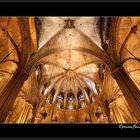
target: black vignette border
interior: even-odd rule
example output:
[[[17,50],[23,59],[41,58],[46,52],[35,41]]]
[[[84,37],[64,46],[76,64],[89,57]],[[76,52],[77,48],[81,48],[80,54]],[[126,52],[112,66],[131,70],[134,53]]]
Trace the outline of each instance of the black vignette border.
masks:
[[[66,3],[58,3],[60,2],[54,3],[44,3],[34,2],[36,3],[26,2],[22,3],[20,2],[12,3],[8,3],[4,2],[6,3],[0,3],[0,15],[3,16],[139,16],[140,3],[122,3],[124,2],[118,3],[113,3],[115,2],[109,3],[106,2],[102,3],[97,2],[95,3],[88,3],[84,2],[80,3],[76,2]]]
[[[0,137],[9,137],[7,138],[14,137],[12,138],[19,137],[25,138],[29,137],[40,138],[38,137],[44,138],[48,137],[49,139],[50,137],[57,138],[66,138],[64,137],[72,138],[76,137],[76,138],[80,137],[81,138],[113,138],[111,137],[118,138],[134,138],[132,137],[136,138],[140,137],[139,129],[131,130],[133,129],[120,129],[118,126],[122,124],[0,124],[0,130],[1,134]],[[132,124],[124,124],[127,125],[134,125]]]

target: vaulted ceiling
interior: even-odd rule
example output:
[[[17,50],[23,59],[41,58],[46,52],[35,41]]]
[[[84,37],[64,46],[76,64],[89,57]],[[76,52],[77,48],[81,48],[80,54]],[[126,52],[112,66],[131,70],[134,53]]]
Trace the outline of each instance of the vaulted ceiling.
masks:
[[[97,64],[101,62],[100,59],[85,52],[77,51],[73,50],[73,48],[87,48],[92,50],[94,45],[102,49],[101,46],[100,33],[99,26],[100,22],[99,21],[99,17],[39,17],[40,22],[38,28],[38,45],[40,50],[45,44],[48,49],[55,48],[68,48],[68,50],[62,51],[58,51],[40,60],[39,63],[43,65],[43,69],[42,73],[48,77],[44,83],[44,84],[48,84],[44,94],[47,97],[49,93],[54,87],[55,91],[53,102],[54,104],[62,91],[63,93],[63,100],[67,100],[69,91],[73,93],[73,100],[76,100],[78,102],[78,96],[79,89],[83,94],[86,102],[88,103],[90,102],[89,95],[87,88],[93,91],[97,94],[96,88],[96,84],[98,84],[99,80],[98,71],[99,69]],[[49,85],[48,83],[49,80]]]

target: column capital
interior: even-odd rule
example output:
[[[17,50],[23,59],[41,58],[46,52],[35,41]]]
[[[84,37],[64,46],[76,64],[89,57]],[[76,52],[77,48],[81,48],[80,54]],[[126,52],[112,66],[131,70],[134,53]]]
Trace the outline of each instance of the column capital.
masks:
[[[110,102],[109,107],[110,108],[114,106],[115,104],[116,106],[117,101],[116,100],[112,100],[114,101]]]
[[[124,69],[123,66],[123,65],[115,67],[112,71],[111,69],[111,73],[112,75],[118,72],[119,72],[119,71]]]
[[[23,76],[26,76],[28,78],[30,74],[30,72],[29,72],[24,68],[19,68],[18,67],[17,72],[21,72],[21,73],[25,75]]]
[[[123,95],[122,91],[120,94],[116,95],[115,100],[116,100],[125,96]]]

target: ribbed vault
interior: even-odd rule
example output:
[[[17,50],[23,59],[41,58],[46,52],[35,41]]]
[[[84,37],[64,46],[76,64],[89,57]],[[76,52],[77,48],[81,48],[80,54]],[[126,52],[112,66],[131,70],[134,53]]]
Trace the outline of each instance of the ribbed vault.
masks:
[[[46,51],[52,49],[58,49],[51,54],[44,57],[37,63],[37,67],[41,66],[41,73],[47,77],[46,79],[40,82],[41,92],[45,97],[48,103],[52,104],[58,108],[67,109],[73,109],[82,108],[88,105],[95,100],[96,96],[100,93],[101,88],[97,86],[100,84],[99,81],[98,70],[99,72],[98,64],[102,62],[96,55],[94,56],[87,52],[83,50],[82,52],[78,50],[73,50],[77,48],[80,49],[88,49],[89,51],[95,48],[95,54],[102,55],[102,50],[99,35],[99,31],[98,26],[99,22],[99,18],[88,18],[84,17],[80,18],[76,17],[48,17],[42,18],[41,16],[40,20],[42,24],[39,34],[39,48],[40,50],[46,47]]]

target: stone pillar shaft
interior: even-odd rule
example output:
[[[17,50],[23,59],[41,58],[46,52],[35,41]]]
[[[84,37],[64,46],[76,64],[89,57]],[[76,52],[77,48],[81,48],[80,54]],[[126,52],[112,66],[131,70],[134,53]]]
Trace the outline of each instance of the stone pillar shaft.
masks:
[[[110,117],[110,112],[108,112],[107,108],[103,101],[100,101],[101,109],[102,107],[103,114],[106,119],[107,123],[112,123]]]
[[[127,73],[124,68],[119,68],[114,71],[112,73],[113,78],[115,79],[119,86],[124,96],[130,107],[132,111],[135,115],[135,116],[139,123],[140,121],[140,91],[133,81],[132,80]]]
[[[23,110],[24,111],[22,111],[18,120],[16,123],[27,123],[28,116],[30,112],[31,108],[31,107],[32,106],[27,103],[26,102]]]
[[[118,106],[116,101],[114,101],[111,103],[110,103],[109,107],[110,105],[110,110],[111,110],[115,118],[116,123],[125,123],[125,121],[119,110]]]
[[[22,87],[24,83],[27,79],[29,75],[25,72],[23,71],[25,70],[18,69],[16,72],[5,87],[1,92],[0,95],[0,122],[4,122],[7,115],[14,103],[16,99],[18,94]]]

